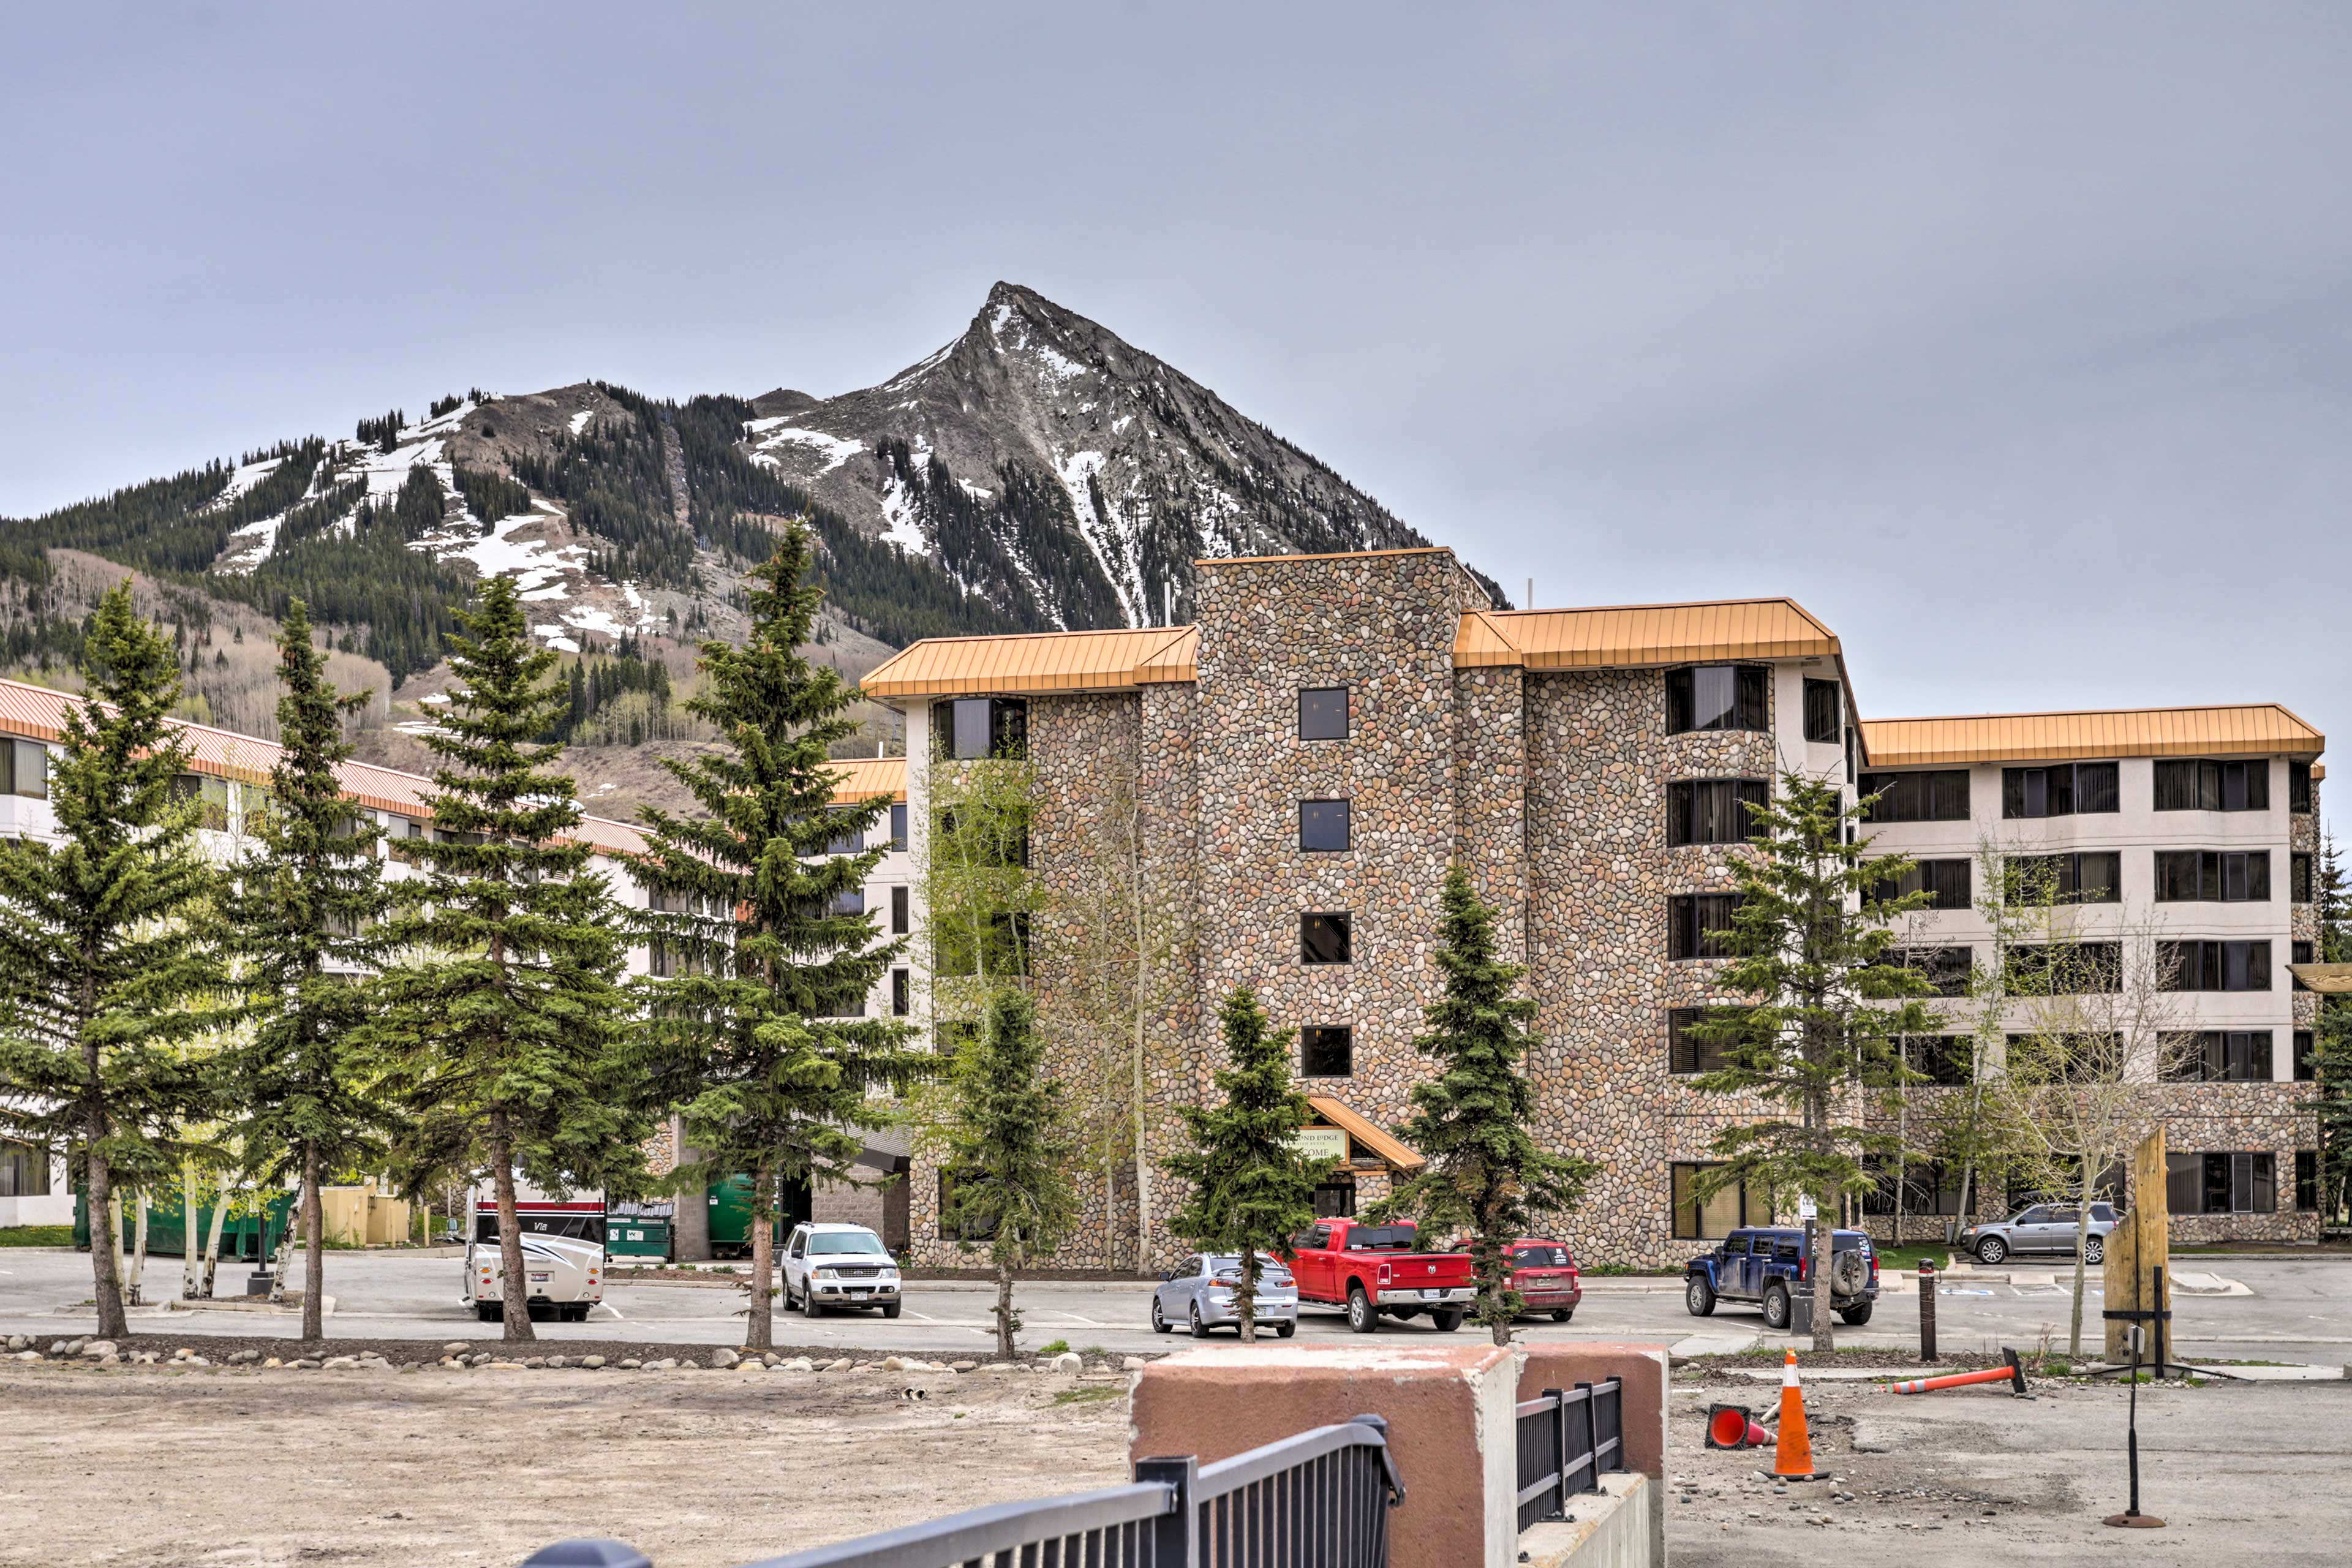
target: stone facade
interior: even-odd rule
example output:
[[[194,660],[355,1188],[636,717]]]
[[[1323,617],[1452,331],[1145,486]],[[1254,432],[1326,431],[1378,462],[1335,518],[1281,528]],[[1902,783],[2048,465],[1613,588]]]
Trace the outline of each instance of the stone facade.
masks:
[[[1667,785],[1679,779],[1773,779],[1791,768],[1853,784],[1843,747],[1804,737],[1804,679],[1843,677],[1833,659],[1743,656],[1770,669],[1762,729],[1668,734],[1663,664],[1627,668],[1456,665],[1456,633],[1485,598],[1448,552],[1431,551],[1202,563],[1193,678],[1028,698],[1028,756],[1037,782],[1031,866],[1055,909],[1082,907],[1105,811],[1132,795],[1138,858],[1155,919],[1173,936],[1154,951],[1146,1036],[1151,1185],[1147,1257],[1136,1256],[1138,1190],[1130,1163],[1081,1173],[1084,1219],[1054,1263],[1067,1267],[1151,1269],[1182,1250],[1165,1221],[1183,1195],[1158,1166],[1181,1138],[1175,1110],[1205,1100],[1222,1057],[1214,1014],[1234,986],[1252,985],[1277,1030],[1340,1024],[1354,1031],[1350,1073],[1301,1082],[1386,1129],[1402,1124],[1427,1066],[1412,1046],[1439,984],[1432,956],[1444,875],[1458,860],[1497,911],[1505,953],[1527,965],[1541,1042],[1530,1061],[1542,1142],[1601,1163],[1582,1209],[1559,1226],[1588,1264],[1670,1265],[1711,1243],[1675,1234],[1671,1166],[1708,1160],[1714,1137],[1762,1108],[1696,1091],[1668,1069],[1667,1012],[1723,998],[1723,962],[1668,958],[1668,899],[1732,889],[1734,847],[1667,846]],[[2177,1234],[2307,1237],[2315,1223],[2291,1211],[2294,1153],[2314,1144],[2305,1085],[2152,1085],[2175,1150],[2269,1150],[2278,1154],[2281,1213],[2180,1219]],[[1046,1016],[1074,985],[1077,916],[1040,918],[1034,985]],[[938,1171],[919,1151],[908,1196],[917,1256],[949,1262],[956,1250],[937,1233]],[[1115,1069],[1106,1044],[1061,1031],[1051,1066],[1079,1096],[1118,1089],[1086,1079]],[[1307,911],[1346,911],[1353,952],[1345,965],[1304,963],[1298,921]],[[1349,847],[1314,853],[1299,847],[1300,802],[1349,801]],[[1349,730],[1344,741],[1300,738],[1299,691],[1346,688]],[[1391,1174],[1377,1158],[1359,1158],[1353,1173],[1360,1205],[1386,1192]],[[917,757],[908,771],[919,841],[931,769],[955,765]],[[930,733],[920,702],[908,705],[910,734]],[[2306,1028],[2315,999],[2297,995],[2293,1016]],[[1913,1234],[1940,1234],[1941,1220],[1914,1219]],[[2310,910],[2296,909],[2294,934],[2306,936]],[[2316,831],[2296,817],[2297,847]]]

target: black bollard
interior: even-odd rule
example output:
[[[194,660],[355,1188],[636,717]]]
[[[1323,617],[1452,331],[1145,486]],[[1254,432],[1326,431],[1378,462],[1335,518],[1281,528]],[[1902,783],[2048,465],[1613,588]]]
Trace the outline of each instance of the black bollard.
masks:
[[[1936,1313],[1937,1276],[1931,1263],[1924,1258],[1920,1263],[1918,1282],[1920,1354],[1924,1362],[1932,1363],[1937,1360]]]

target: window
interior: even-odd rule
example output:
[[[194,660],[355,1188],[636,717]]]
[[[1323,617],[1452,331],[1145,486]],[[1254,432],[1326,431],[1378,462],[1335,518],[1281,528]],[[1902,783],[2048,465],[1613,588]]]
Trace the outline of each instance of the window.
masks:
[[[2315,942],[2299,939],[2290,943],[2290,966],[2309,964],[2315,961]],[[2291,990],[2297,992],[2307,992],[2309,988],[2300,977],[2294,974],[2291,966],[2289,973]]]
[[[2040,905],[2047,903],[2108,903],[2120,901],[2120,852],[2074,852],[2040,856],[2009,856],[2004,862],[2005,901],[2013,904]]]
[[[1867,804],[1864,819],[1874,824],[1966,820],[1970,816],[1969,773],[1965,769],[1906,773],[1863,773],[1857,789]]]
[[[1350,802],[1343,800],[1304,800],[1299,803],[1299,849],[1307,852],[1337,852],[1351,849]]]
[[[904,852],[908,848],[908,806],[905,802],[891,805],[889,815],[890,847],[894,851]]]
[[[906,885],[892,886],[889,890],[890,932],[894,935],[908,935],[910,931],[910,891]]]
[[[955,1192],[961,1173],[942,1168],[939,1177],[939,1235],[940,1239],[954,1241],[982,1241],[993,1239],[997,1226],[992,1221],[983,1222],[954,1214]],[[951,1224],[951,1217],[963,1223]]]
[[[837,820],[835,830],[823,853],[829,856],[851,855],[862,852],[865,847],[863,830],[844,821],[853,814],[845,808],[828,811],[828,816]]]
[[[2266,991],[2271,989],[2271,943],[2267,941],[2192,941],[2159,943],[2158,956],[2163,989],[2177,991]]]
[[[1303,741],[1342,741],[1350,737],[1349,690],[1345,687],[1300,689],[1298,695],[1298,736]]]
[[[706,970],[702,955],[686,944],[656,938],[648,944],[647,973],[655,978],[673,978],[704,973]]]
[[[861,988],[851,994],[818,998],[812,1009],[810,1016],[820,1017],[862,1017],[866,1014],[867,997]]]
[[[862,916],[866,911],[863,886],[845,888],[835,893],[830,902],[828,913],[835,916]]]
[[[2260,1082],[2272,1080],[2273,1034],[2268,1030],[2246,1031],[2203,1031],[2163,1037],[2164,1077],[2170,1082]]]
[[[2315,1030],[2298,1029],[2292,1032],[2293,1054],[2292,1074],[2294,1081],[2315,1081],[2316,1066]]]
[[[1667,1021],[1670,1074],[1689,1075],[1718,1071],[1727,1065],[1727,1052],[1733,1041],[1720,1035],[1702,1038],[1692,1027],[1710,1017],[1738,1010],[1694,1007],[1669,1008]]]
[[[2306,904],[2313,902],[2315,856],[2306,852],[2290,852],[2290,900],[2291,903]]]
[[[2154,805],[2155,810],[2267,811],[2269,770],[2266,761],[2224,762],[2196,760],[2158,760],[2154,764]]]
[[[2105,762],[2003,768],[2002,816],[2006,818],[2033,818],[2118,812],[2118,763]]]
[[[1916,971],[1926,978],[1937,995],[1958,996],[1967,994],[1973,969],[1973,949],[1965,946],[1890,950],[1887,963]]]
[[[175,775],[172,788],[173,798],[177,802],[193,804],[196,826],[223,831],[228,826],[229,784],[226,779],[191,773]]]
[[[51,1159],[47,1150],[31,1144],[10,1141],[0,1141],[0,1197],[27,1197],[51,1195]]]
[[[47,798],[47,752],[40,742],[24,740],[13,740],[0,746],[0,793],[33,799]]]
[[[1346,911],[1313,911],[1300,916],[1300,963],[1310,965],[1351,963],[1351,914]]]
[[[1677,1239],[1723,1239],[1734,1229],[1748,1223],[1743,1184],[1731,1184],[1702,1202],[1693,1189],[1701,1173],[1715,1167],[1707,1163],[1675,1163],[1670,1165],[1674,1237]]]
[[[1027,710],[1024,700],[1007,698],[974,698],[935,703],[932,709],[935,754],[955,760],[1020,757],[1025,753]]]
[[[2313,795],[2313,764],[2307,762],[2290,762],[2288,765],[2289,780],[2289,811],[2297,814],[2312,814],[2315,809]]]
[[[1736,894],[1675,895],[1669,899],[1668,957],[1672,960],[1721,958],[1733,954],[1733,936],[1739,899]]]
[[[2088,942],[2018,945],[2010,950],[2004,984],[2014,994],[2026,996],[2111,994],[2120,990],[2121,955],[2120,943]]]
[[[2158,901],[2268,901],[2271,896],[2268,851],[2158,850],[2155,854],[2155,898]]]
[[[1760,836],[1749,806],[1762,807],[1769,799],[1769,784],[1759,779],[1674,780],[1667,785],[1667,843],[1672,846],[1749,842]]]
[[[1768,668],[1751,665],[1702,665],[1667,671],[1665,678],[1666,728],[1669,734],[1698,731],[1762,731],[1768,728]]]
[[[2167,1160],[2168,1208],[2174,1214],[2274,1213],[2276,1205],[2274,1155],[2268,1152],[2168,1153]]]
[[[1961,1171],[1942,1162],[1914,1159],[1901,1163],[1902,1212],[1906,1215],[1952,1216],[1961,1214]],[[1876,1184],[1864,1193],[1862,1206],[1864,1215],[1891,1216],[1896,1212],[1896,1163],[1891,1159],[1865,1155],[1863,1168]]]
[[[890,1004],[892,1016],[901,1017],[909,1016],[911,1011],[911,985],[910,970],[898,966],[890,971]]]
[[[1031,921],[1029,911],[997,911],[989,919],[984,933],[976,936],[960,929],[945,929],[934,923],[933,973],[952,977],[971,976],[985,971],[991,975],[1024,974],[1029,972]]]
[[[1964,1087],[1973,1082],[1973,1039],[1962,1035],[1904,1036],[1899,1043],[1904,1060],[1912,1070],[1925,1075],[1927,1084],[1937,1087]]]
[[[1874,888],[1874,897],[1887,901],[1924,891],[1931,896],[1926,909],[1940,910],[1965,910],[1973,907],[1971,862],[1967,857],[1916,860],[1899,875],[1881,878]]]
[[[1841,686],[1837,680],[1806,678],[1803,683],[1803,712],[1805,739],[1811,742],[1834,744],[1839,742],[1843,727]]]
[[[2315,1151],[2296,1151],[2294,1156],[2295,1209],[2299,1212],[2315,1212],[2319,1207],[2317,1155]]]
[[[1349,1026],[1305,1026],[1301,1030],[1301,1076],[1312,1078],[1346,1078],[1352,1075],[1352,1030]]]
[[[1313,1196],[1313,1212],[1318,1218],[1351,1217],[1356,1213],[1356,1190],[1352,1181],[1325,1183],[1316,1188]],[[1320,1246],[1328,1244],[1328,1231],[1321,1240],[1311,1245]]]

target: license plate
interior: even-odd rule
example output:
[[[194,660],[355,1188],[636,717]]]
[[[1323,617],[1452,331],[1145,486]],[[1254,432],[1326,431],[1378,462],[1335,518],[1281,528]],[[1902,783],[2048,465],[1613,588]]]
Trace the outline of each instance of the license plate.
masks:
[[[868,1289],[854,1288],[847,1293],[854,1299],[863,1299],[870,1297],[872,1291]]]
[[[529,1277],[530,1282],[534,1284],[545,1284],[550,1282],[551,1279],[551,1273],[531,1273]]]
[[[1433,1288],[1425,1288],[1420,1292],[1423,1300],[1438,1300],[1443,1298],[1444,1292],[1442,1289]]]

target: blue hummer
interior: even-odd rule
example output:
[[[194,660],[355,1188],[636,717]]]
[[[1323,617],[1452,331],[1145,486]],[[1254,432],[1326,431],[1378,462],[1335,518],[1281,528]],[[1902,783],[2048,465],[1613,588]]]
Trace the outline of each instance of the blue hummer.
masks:
[[[1733,1230],[1717,1247],[1686,1263],[1686,1307],[1693,1316],[1711,1315],[1718,1302],[1760,1303],[1768,1328],[1785,1332],[1792,1319],[1792,1302],[1798,1285],[1807,1279],[1811,1260],[1802,1256],[1803,1231],[1797,1227],[1756,1227]],[[1832,1232],[1832,1307],[1847,1324],[1859,1326],[1869,1321],[1879,1289],[1878,1261],[1869,1237],[1861,1231],[1840,1229]]]

